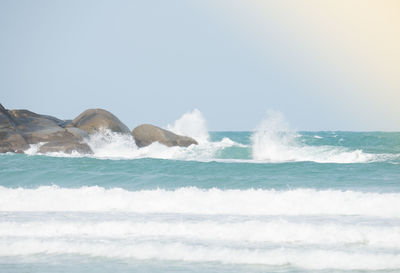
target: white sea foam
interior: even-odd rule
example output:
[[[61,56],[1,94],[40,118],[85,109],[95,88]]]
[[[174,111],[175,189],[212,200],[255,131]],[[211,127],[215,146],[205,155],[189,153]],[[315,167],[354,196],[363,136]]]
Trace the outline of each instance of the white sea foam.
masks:
[[[100,187],[62,188],[55,186],[42,186],[36,189],[12,188],[0,187],[0,211],[123,211],[141,213],[171,213],[216,215],[221,214],[236,215],[360,215],[382,217],[400,217],[400,193],[366,193],[349,191],[302,189],[281,191],[256,189],[238,190],[229,190],[211,189],[205,190],[193,187],[170,190],[159,189],[155,190],[128,191],[120,188],[106,189]]]
[[[43,142],[42,142],[35,144],[31,144],[28,149],[24,151],[26,153],[24,154],[32,155],[37,154],[40,147],[46,143]]]
[[[185,113],[182,117],[175,121],[173,125],[167,125],[168,129],[178,134],[192,137],[198,141],[200,145],[192,145],[188,147],[168,147],[157,142],[142,148],[137,147],[132,136],[112,132],[108,130],[103,130],[90,136],[88,143],[94,153],[94,157],[99,158],[129,159],[144,158],[179,159],[180,160],[191,160],[208,161],[213,159],[216,152],[222,149],[233,146],[244,146],[225,137],[221,141],[213,142],[210,141],[205,119],[199,110],[196,109],[191,112]]]
[[[118,188],[106,189],[99,187],[63,188],[55,186],[44,186],[34,189],[0,187],[0,257],[25,256],[40,258],[49,255],[84,255],[120,259],[152,259],[168,261],[211,262],[230,264],[254,264],[308,269],[371,270],[400,270],[400,193],[370,193],[349,191],[301,189],[283,191],[254,189],[240,190],[201,189],[192,187],[173,190],[151,190],[129,191]]]
[[[290,266],[307,269],[333,269],[356,270],[391,270],[400,269],[400,254],[374,252],[358,253],[334,250],[302,249],[266,249],[240,248],[217,246],[197,245],[171,242],[167,243],[157,242],[144,242],[126,243],[113,241],[101,242],[72,242],[68,240],[59,240],[55,241],[35,239],[24,239],[0,245],[0,256],[5,256],[49,254],[74,254],[113,258],[132,258],[142,260],[148,259],[186,261],[191,262],[218,262],[228,264],[254,264],[276,266]]]
[[[380,226],[357,224],[358,225],[331,223],[299,223],[282,220],[263,221],[257,220],[234,222],[222,222],[213,220],[197,221],[180,219],[178,221],[142,221],[133,220],[85,221],[81,219],[74,221],[57,221],[50,219],[40,221],[14,222],[0,222],[0,237],[4,238],[8,237],[39,238],[50,238],[54,237],[67,238],[86,238],[143,239],[147,238],[159,240],[192,241],[211,241],[226,244],[238,243],[242,244],[251,243],[286,244],[308,246],[324,246],[345,247],[349,245],[355,246],[387,248],[400,250],[400,226]]]
[[[226,137],[219,141],[211,142],[206,125],[206,121],[199,110],[196,109],[191,112],[185,113],[182,117],[175,121],[173,125],[167,125],[168,129],[178,134],[192,137],[198,141],[199,145],[192,145],[188,147],[168,147],[157,142],[142,148],[138,148],[132,136],[118,133],[105,129],[90,135],[85,141],[93,151],[93,155],[86,155],[75,152],[71,154],[67,154],[59,152],[46,153],[46,155],[58,157],[78,157],[87,156],[104,159],[126,159],[149,158],[207,161],[214,160],[214,155],[219,151],[228,147],[234,146],[243,147],[247,146],[233,141]],[[29,155],[37,155],[40,147],[43,143],[32,145],[25,153]]]
[[[209,135],[205,119],[202,114],[198,109],[195,109],[191,112],[185,113],[182,117],[175,121],[173,125],[167,125],[167,129],[177,134],[191,137],[197,140],[200,144],[209,142]]]
[[[132,136],[128,135],[123,135],[106,130],[91,135],[87,143],[90,146],[94,153],[93,157],[97,158],[118,159],[156,158],[165,159],[190,160],[207,161],[213,160],[216,152],[222,149],[233,146],[244,146],[233,141],[228,138],[224,138],[220,141],[214,142],[203,142],[198,145],[192,145],[188,147],[168,147],[157,142],[145,147],[139,148],[136,145]]]
[[[68,154],[57,152],[48,153],[45,155],[60,157],[81,157],[86,156],[105,159],[126,159],[153,158],[183,160],[237,162],[248,162],[252,163],[303,161],[309,161],[321,163],[360,163],[398,159],[400,154],[372,154],[366,153],[361,150],[351,150],[345,147],[329,146],[310,146],[300,142],[300,135],[289,127],[282,114],[275,112],[270,112],[268,116],[258,127],[256,131],[251,137],[252,161],[246,158],[240,159],[231,159],[227,158],[221,159],[215,158],[219,151],[233,146],[247,149],[247,145],[235,142],[226,137],[219,141],[210,141],[205,119],[199,110],[196,109],[185,114],[171,125],[167,125],[168,129],[178,134],[192,137],[198,141],[200,145],[192,145],[188,147],[168,147],[158,143],[154,143],[146,147],[138,148],[132,136],[104,130],[91,135],[85,140],[95,154],[86,155],[75,152]],[[36,155],[43,142],[30,147],[25,153],[29,155]],[[317,134],[314,138],[321,138]]]
[[[85,155],[86,154],[82,154],[76,151],[72,151],[72,153],[56,152],[51,152],[45,153],[46,155],[54,157],[84,157]],[[39,142],[41,143],[33,144],[29,145],[29,148],[23,152],[26,154],[29,155],[34,155],[43,154],[39,152],[40,147],[47,143],[45,142]]]
[[[253,146],[252,147],[253,158],[258,161],[277,162],[302,161],[310,161],[322,163],[360,163],[388,159],[383,155],[378,155],[365,153],[361,150],[350,150],[344,147],[324,146],[311,146],[300,143],[297,139],[297,133],[291,129],[289,125],[281,113],[270,111],[266,119],[262,121],[251,138]]]

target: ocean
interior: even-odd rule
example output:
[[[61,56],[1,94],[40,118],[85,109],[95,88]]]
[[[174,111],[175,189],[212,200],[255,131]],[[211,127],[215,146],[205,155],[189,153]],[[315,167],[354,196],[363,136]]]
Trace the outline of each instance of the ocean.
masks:
[[[206,132],[203,125],[191,128],[200,144],[186,148],[178,147],[169,148],[157,143],[138,149],[131,137],[105,131],[91,136],[88,142],[95,155],[38,154],[34,145],[24,154],[0,154],[0,272],[12,273],[89,272],[358,272],[400,272],[400,132],[347,132],[335,131],[307,132],[291,130],[279,117],[265,120],[254,132]],[[175,123],[170,129],[182,133],[185,127],[183,123]]]

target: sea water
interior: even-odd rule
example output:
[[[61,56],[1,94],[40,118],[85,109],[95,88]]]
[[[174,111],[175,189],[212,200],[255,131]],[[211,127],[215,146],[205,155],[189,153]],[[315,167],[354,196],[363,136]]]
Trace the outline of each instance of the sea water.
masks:
[[[36,153],[40,145],[34,145],[24,154],[0,154],[0,272],[235,272],[400,272],[400,132],[299,132],[291,129],[280,114],[272,114],[253,132],[207,132],[206,124],[199,111],[192,111],[166,128],[178,133],[195,137],[200,143],[189,147],[166,147],[158,143],[139,149],[131,137],[105,131],[99,132],[86,140],[95,153],[91,155],[54,153],[44,155]]]

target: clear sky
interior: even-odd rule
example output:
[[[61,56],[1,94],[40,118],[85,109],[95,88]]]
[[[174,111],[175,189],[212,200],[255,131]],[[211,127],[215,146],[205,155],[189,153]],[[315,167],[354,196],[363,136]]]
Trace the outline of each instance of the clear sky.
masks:
[[[71,120],[86,108],[103,108],[112,112],[131,128],[141,123],[151,123],[161,126],[171,123],[184,113],[197,107],[205,116],[210,130],[253,130],[263,118],[267,110],[281,111],[294,128],[302,130],[400,130],[400,1],[379,0],[293,1],[221,1],[217,0],[187,1],[162,0],[122,1],[50,0],[44,1],[0,0],[0,102],[8,109],[26,109]]]

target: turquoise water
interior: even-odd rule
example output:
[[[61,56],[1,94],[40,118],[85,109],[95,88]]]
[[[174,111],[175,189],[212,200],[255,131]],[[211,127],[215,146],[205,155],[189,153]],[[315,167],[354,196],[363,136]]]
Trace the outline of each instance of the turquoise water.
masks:
[[[0,272],[286,272],[400,272],[400,132],[298,132],[264,129],[256,132],[212,132],[201,141],[199,146],[186,148],[168,148],[158,144],[138,150],[132,139],[108,132],[92,137],[88,142],[94,151],[94,156],[53,154],[49,155],[36,154],[34,146],[24,154],[0,154]]]

